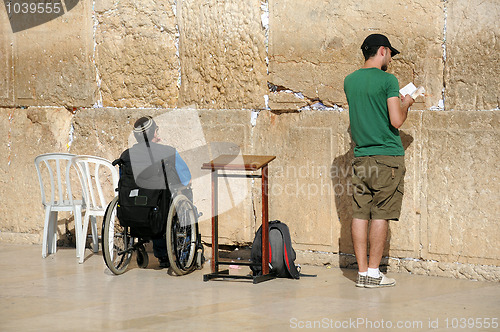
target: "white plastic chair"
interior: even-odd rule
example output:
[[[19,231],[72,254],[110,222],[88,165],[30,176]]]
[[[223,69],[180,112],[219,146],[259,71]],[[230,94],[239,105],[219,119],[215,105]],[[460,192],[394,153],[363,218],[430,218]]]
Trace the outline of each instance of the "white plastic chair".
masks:
[[[57,217],[59,211],[68,211],[73,212],[75,223],[75,232],[77,248],[81,240],[80,236],[82,224],[81,216],[83,207],[84,208],[82,200],[75,200],[72,195],[70,177],[70,172],[72,164],[72,158],[76,155],[64,153],[50,153],[40,155],[35,158],[35,165],[38,175],[41,190],[42,204],[45,208],[45,214],[42,249],[42,257],[45,258],[47,254],[56,253],[57,241]],[[48,186],[47,180],[50,184],[50,196],[46,194],[45,190]],[[48,180],[45,176],[47,173],[42,165],[44,165],[48,172]],[[77,249],[77,258],[79,253]]]
[[[77,166],[79,176],[83,186],[83,194],[85,205],[85,214],[83,220],[83,228],[79,229],[81,240],[77,248],[79,257],[79,263],[83,263],[85,254],[85,250],[89,220],[90,220],[92,232],[93,248],[94,253],[98,252],[98,247],[97,216],[104,216],[108,204],[116,194],[115,190],[118,185],[119,176],[117,168],[113,166],[111,162],[103,158],[92,156],[75,156],[72,160],[73,164]],[[108,187],[106,192],[102,189]]]

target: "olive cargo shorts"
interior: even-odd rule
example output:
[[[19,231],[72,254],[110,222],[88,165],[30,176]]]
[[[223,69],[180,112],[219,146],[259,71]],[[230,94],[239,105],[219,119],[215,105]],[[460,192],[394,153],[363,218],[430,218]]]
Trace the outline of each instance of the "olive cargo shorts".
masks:
[[[353,174],[352,178],[353,192],[353,218],[366,220],[375,219],[398,220],[400,215],[403,195],[404,193],[404,176],[406,170],[404,160],[404,156],[396,156],[374,155],[354,158],[353,163]]]

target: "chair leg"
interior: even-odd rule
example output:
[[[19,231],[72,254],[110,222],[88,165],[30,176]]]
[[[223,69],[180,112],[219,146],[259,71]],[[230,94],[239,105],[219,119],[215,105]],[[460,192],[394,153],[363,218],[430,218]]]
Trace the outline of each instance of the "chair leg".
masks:
[[[51,219],[51,210],[49,206],[45,208],[45,214],[44,225],[42,243],[42,256],[44,259],[47,255],[48,240],[49,234],[49,227]]]
[[[87,243],[87,231],[89,227],[89,219],[93,217],[86,213],[85,211],[85,215],[83,217],[83,227],[81,228],[80,239],[80,244],[77,249],[78,249],[78,256],[79,258],[78,263],[82,264],[85,259],[85,246]]]
[[[82,225],[82,210],[81,206],[77,205],[76,205],[74,209],[75,230],[76,242],[76,257],[80,257],[84,255],[82,254],[84,253],[80,254],[81,247],[83,244],[83,248],[84,250],[85,242],[83,238],[82,240],[82,234],[83,230]],[[85,235],[86,237],[86,233],[85,231]]]
[[[83,219],[83,227],[81,227],[80,239],[80,243],[77,249],[78,251],[79,263],[83,263],[84,262],[85,254],[85,250],[87,235],[88,226],[89,222],[89,216],[86,212]]]
[[[48,242],[49,250],[49,254],[55,254],[57,250],[57,230],[58,212],[56,211],[52,211],[50,215],[49,226],[49,231],[48,236],[49,234]]]
[[[99,251],[98,237],[97,226],[97,220],[96,216],[90,216],[92,232],[93,248],[93,252],[96,253]]]

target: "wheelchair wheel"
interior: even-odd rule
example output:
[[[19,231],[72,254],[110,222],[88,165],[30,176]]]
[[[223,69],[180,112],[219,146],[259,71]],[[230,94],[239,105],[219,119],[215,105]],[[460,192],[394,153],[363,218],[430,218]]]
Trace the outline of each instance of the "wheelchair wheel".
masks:
[[[168,215],[166,231],[167,247],[167,251],[171,265],[172,270],[178,275],[184,275],[191,272],[196,268],[197,260],[197,250],[196,246],[198,234],[197,212],[192,202],[183,195],[177,195],[174,199],[170,207]]]
[[[125,272],[131,260],[133,250],[131,250],[134,240],[134,239],[130,237],[128,227],[122,227],[117,217],[118,196],[117,195],[108,206],[105,214],[102,229],[102,240],[103,256],[107,266],[115,275],[119,275]]]

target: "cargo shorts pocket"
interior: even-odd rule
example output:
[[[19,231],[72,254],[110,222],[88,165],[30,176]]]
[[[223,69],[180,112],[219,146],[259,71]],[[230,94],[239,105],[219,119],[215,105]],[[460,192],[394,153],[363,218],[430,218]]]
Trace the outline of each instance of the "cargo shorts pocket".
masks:
[[[386,172],[386,171],[390,172],[390,175],[391,179],[395,179],[398,172],[400,168],[400,164],[398,163],[396,159],[390,156],[381,156],[375,158],[375,161],[380,168],[379,168],[381,172]]]

